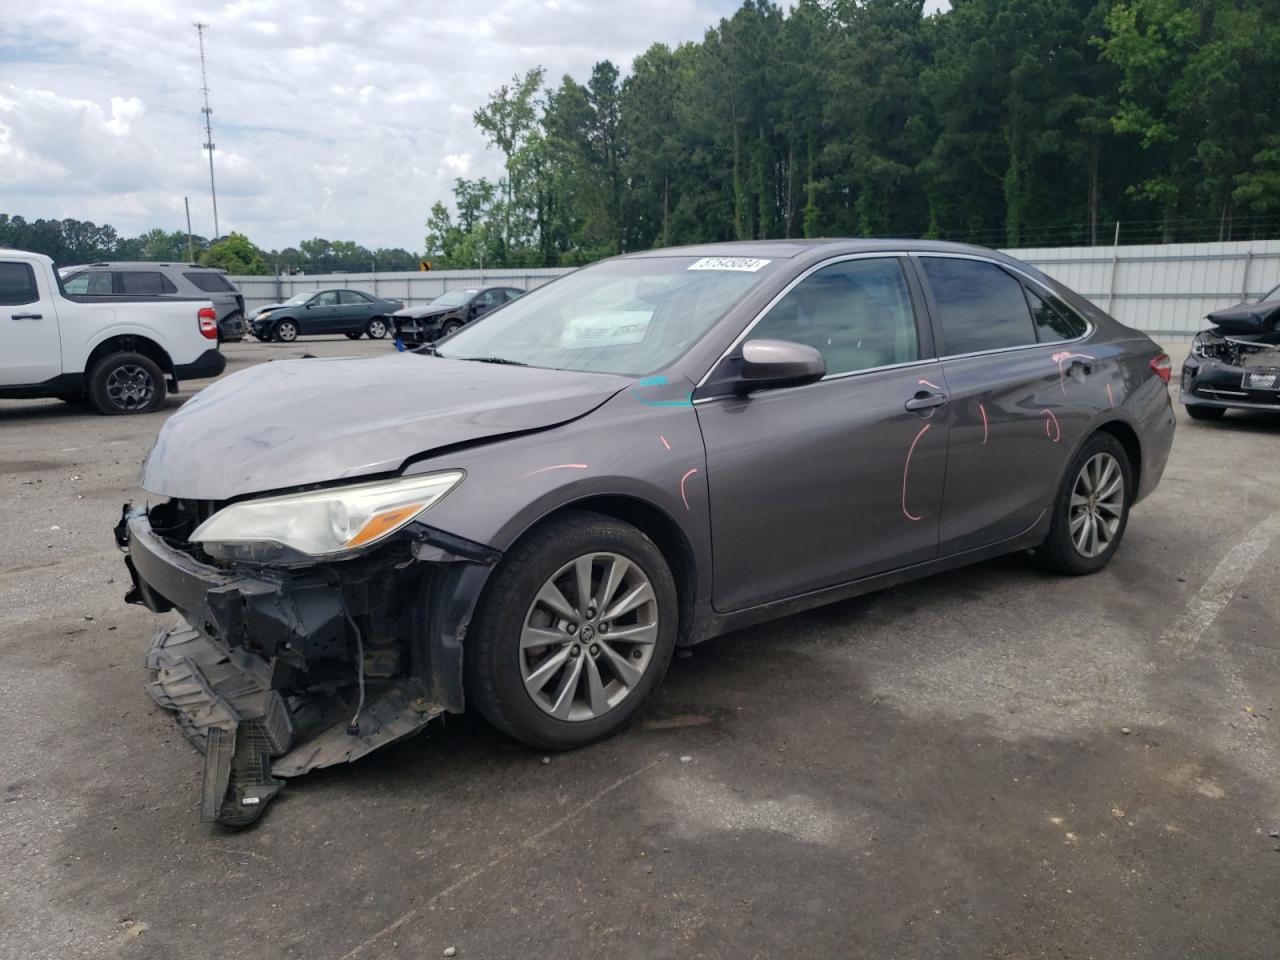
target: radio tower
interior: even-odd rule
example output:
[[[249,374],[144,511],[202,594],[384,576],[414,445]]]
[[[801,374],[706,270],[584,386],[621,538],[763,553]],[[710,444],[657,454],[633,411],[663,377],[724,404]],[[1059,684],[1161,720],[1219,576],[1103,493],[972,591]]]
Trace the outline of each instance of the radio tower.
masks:
[[[207,28],[207,24],[197,22],[193,25],[197,30],[199,42],[203,103],[202,111],[206,128],[206,141],[202,147],[208,151],[210,181],[214,223],[214,241],[220,236],[214,176],[213,155],[215,145],[212,139],[211,128],[211,119],[212,109],[209,104],[209,93],[204,45],[203,31]]]

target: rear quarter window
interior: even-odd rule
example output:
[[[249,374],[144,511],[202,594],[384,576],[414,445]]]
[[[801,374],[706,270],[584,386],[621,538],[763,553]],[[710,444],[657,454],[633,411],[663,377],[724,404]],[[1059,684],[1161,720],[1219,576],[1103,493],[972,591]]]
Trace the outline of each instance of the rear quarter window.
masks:
[[[210,293],[227,292],[238,292],[236,287],[222,274],[211,271],[193,271],[184,272],[183,276],[201,291]]]
[[[1048,295],[1043,296],[1027,287],[1026,291],[1039,342],[1053,342],[1074,339],[1083,335],[1087,328],[1085,321],[1075,314],[1064,304],[1055,297]]]
[[[0,304],[11,306],[23,305],[36,302],[40,299],[33,269],[29,264],[18,262],[0,262]]]

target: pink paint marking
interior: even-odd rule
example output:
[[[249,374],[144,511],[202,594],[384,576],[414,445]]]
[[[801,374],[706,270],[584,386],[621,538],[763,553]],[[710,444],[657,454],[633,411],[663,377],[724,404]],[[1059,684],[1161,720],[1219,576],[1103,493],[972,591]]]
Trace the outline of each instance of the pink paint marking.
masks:
[[[918,442],[932,425],[927,422],[916,435],[909,449],[904,465],[902,488],[902,510],[907,519],[914,521],[922,520],[923,516],[914,515],[907,509],[907,487],[910,463],[915,448]]]
[[[584,470],[589,469],[588,464],[571,463],[569,464],[563,464],[553,465],[538,469],[525,474],[524,477],[529,477],[549,471],[564,469],[577,469]]]
[[[1106,390],[1108,397],[1111,409],[1115,409],[1116,404],[1114,398],[1111,385],[1108,383],[1106,386]]]
[[[940,390],[941,388],[935,384],[925,379],[918,379],[918,385],[924,385]]]
[[[979,402],[979,407],[983,423],[984,433],[982,445],[986,445],[988,438],[989,431],[988,424],[988,418],[987,413],[983,404]]]
[[[1050,410],[1046,408],[1041,411],[1045,418],[1045,427],[1046,437],[1050,438],[1054,443],[1060,442],[1061,436],[1061,432],[1059,423],[1054,413]],[[1053,427],[1053,432],[1050,431],[1050,422]]]
[[[666,436],[660,435],[659,438],[666,449],[669,451],[671,450],[671,446],[665,437]]]
[[[687,498],[685,484],[690,477],[699,471],[695,468],[690,468],[682,477],[680,481],[680,490],[682,499],[687,510],[691,510],[689,502]]]
[[[1096,357],[1080,353],[1074,353],[1066,351],[1060,351],[1052,355],[1051,359],[1055,361],[1058,366],[1060,379],[1060,387],[1065,396],[1065,375],[1064,364],[1067,360],[1075,358],[1082,359],[1096,360]]]

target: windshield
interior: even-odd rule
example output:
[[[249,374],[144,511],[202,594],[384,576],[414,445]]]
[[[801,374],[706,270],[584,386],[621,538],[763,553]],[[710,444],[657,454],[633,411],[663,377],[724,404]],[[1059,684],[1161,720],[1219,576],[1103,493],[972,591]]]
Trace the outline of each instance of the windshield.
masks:
[[[460,306],[466,303],[470,300],[478,293],[478,289],[464,289],[449,292],[442,295],[431,302],[432,307],[441,306],[447,307]]]
[[[1262,297],[1258,302],[1262,303],[1276,300],[1280,300],[1280,286],[1277,286]]]
[[[437,354],[460,359],[497,359],[539,367],[640,376],[666,366],[681,355],[753,287],[776,269],[776,262],[745,258],[703,258],[672,256],[613,260],[586,267],[525,295],[452,336]]]
[[[316,294],[316,291],[307,291],[296,294],[283,302],[283,306],[296,306],[304,304]]]

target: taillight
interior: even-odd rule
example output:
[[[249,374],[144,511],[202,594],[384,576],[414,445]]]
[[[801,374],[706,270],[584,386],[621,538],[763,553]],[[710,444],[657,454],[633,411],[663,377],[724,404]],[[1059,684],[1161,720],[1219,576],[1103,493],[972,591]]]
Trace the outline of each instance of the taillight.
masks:
[[[1149,365],[1152,372],[1166,383],[1170,382],[1171,372],[1171,359],[1167,354],[1161,353],[1150,361]]]
[[[215,309],[211,307],[201,308],[198,312],[198,323],[201,334],[206,338],[213,340],[217,338],[218,333],[217,324],[217,317]]]

